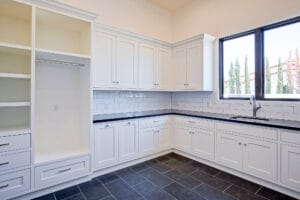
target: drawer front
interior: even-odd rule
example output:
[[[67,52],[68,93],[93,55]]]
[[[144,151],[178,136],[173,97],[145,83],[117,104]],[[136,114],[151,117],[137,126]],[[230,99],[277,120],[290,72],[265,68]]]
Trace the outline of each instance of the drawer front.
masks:
[[[140,129],[141,128],[152,128],[152,127],[168,125],[171,123],[171,118],[168,116],[163,116],[159,117],[155,117],[143,119],[139,120]]]
[[[29,152],[13,153],[15,154],[0,155],[0,172],[12,169],[26,166],[30,166],[30,152],[28,151]]]
[[[286,142],[298,144],[300,144],[300,131],[294,131],[286,130],[282,130],[281,133],[281,141]]]
[[[2,175],[0,177],[0,199],[5,199],[15,197],[19,195],[20,195],[20,193],[26,192],[30,190],[30,169],[26,169],[28,170],[24,170],[8,174]]]
[[[211,120],[202,119],[190,117],[175,117],[175,124],[177,125],[186,126],[194,128],[200,127],[201,128],[214,129],[215,123],[215,121]]]
[[[0,153],[8,151],[23,149],[29,149],[30,147],[30,134],[25,134],[23,135],[16,135],[0,137]]]
[[[35,187],[38,188],[42,188],[54,185],[84,176],[88,175],[90,162],[89,161],[89,156],[84,156],[82,157],[68,160],[60,162],[53,163],[36,167],[35,170]]]
[[[277,140],[278,136],[278,133],[276,129],[269,128],[252,125],[247,125],[234,123],[226,122],[217,122],[217,126],[216,126],[218,130],[224,131],[228,132],[241,134],[254,137],[261,138],[276,140]]]

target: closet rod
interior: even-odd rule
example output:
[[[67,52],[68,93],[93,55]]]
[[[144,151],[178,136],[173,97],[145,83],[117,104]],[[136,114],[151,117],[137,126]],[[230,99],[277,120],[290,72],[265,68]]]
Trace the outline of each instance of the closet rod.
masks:
[[[85,64],[76,63],[70,62],[58,61],[52,60],[40,59],[36,59],[37,62],[42,62],[56,64],[73,65],[71,66],[85,67]]]

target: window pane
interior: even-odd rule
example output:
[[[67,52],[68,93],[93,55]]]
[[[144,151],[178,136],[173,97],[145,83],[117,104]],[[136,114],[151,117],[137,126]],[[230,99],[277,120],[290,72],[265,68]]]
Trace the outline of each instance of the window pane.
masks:
[[[300,98],[300,36],[299,38],[300,30],[300,22],[274,29],[269,30],[264,32],[264,39],[265,73],[265,98]]]
[[[255,45],[254,34],[245,36],[234,39],[224,41],[223,46],[223,81],[224,92],[223,97],[248,97],[251,95],[255,94],[254,88],[255,80]]]

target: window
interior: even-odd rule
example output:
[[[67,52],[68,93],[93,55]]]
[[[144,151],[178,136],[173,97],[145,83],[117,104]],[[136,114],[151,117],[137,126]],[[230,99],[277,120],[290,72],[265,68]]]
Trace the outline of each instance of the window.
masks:
[[[243,33],[227,37],[220,39],[220,99],[248,99],[251,95],[255,95],[257,99],[264,100],[300,100],[300,16],[293,19],[263,27],[259,28]]]

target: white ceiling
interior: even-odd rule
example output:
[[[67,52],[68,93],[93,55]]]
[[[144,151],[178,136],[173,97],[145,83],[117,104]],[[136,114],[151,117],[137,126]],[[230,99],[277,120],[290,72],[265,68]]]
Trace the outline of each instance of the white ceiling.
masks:
[[[177,10],[178,9],[182,7],[186,4],[194,0],[150,0],[153,2],[159,5],[159,6],[171,11]]]

